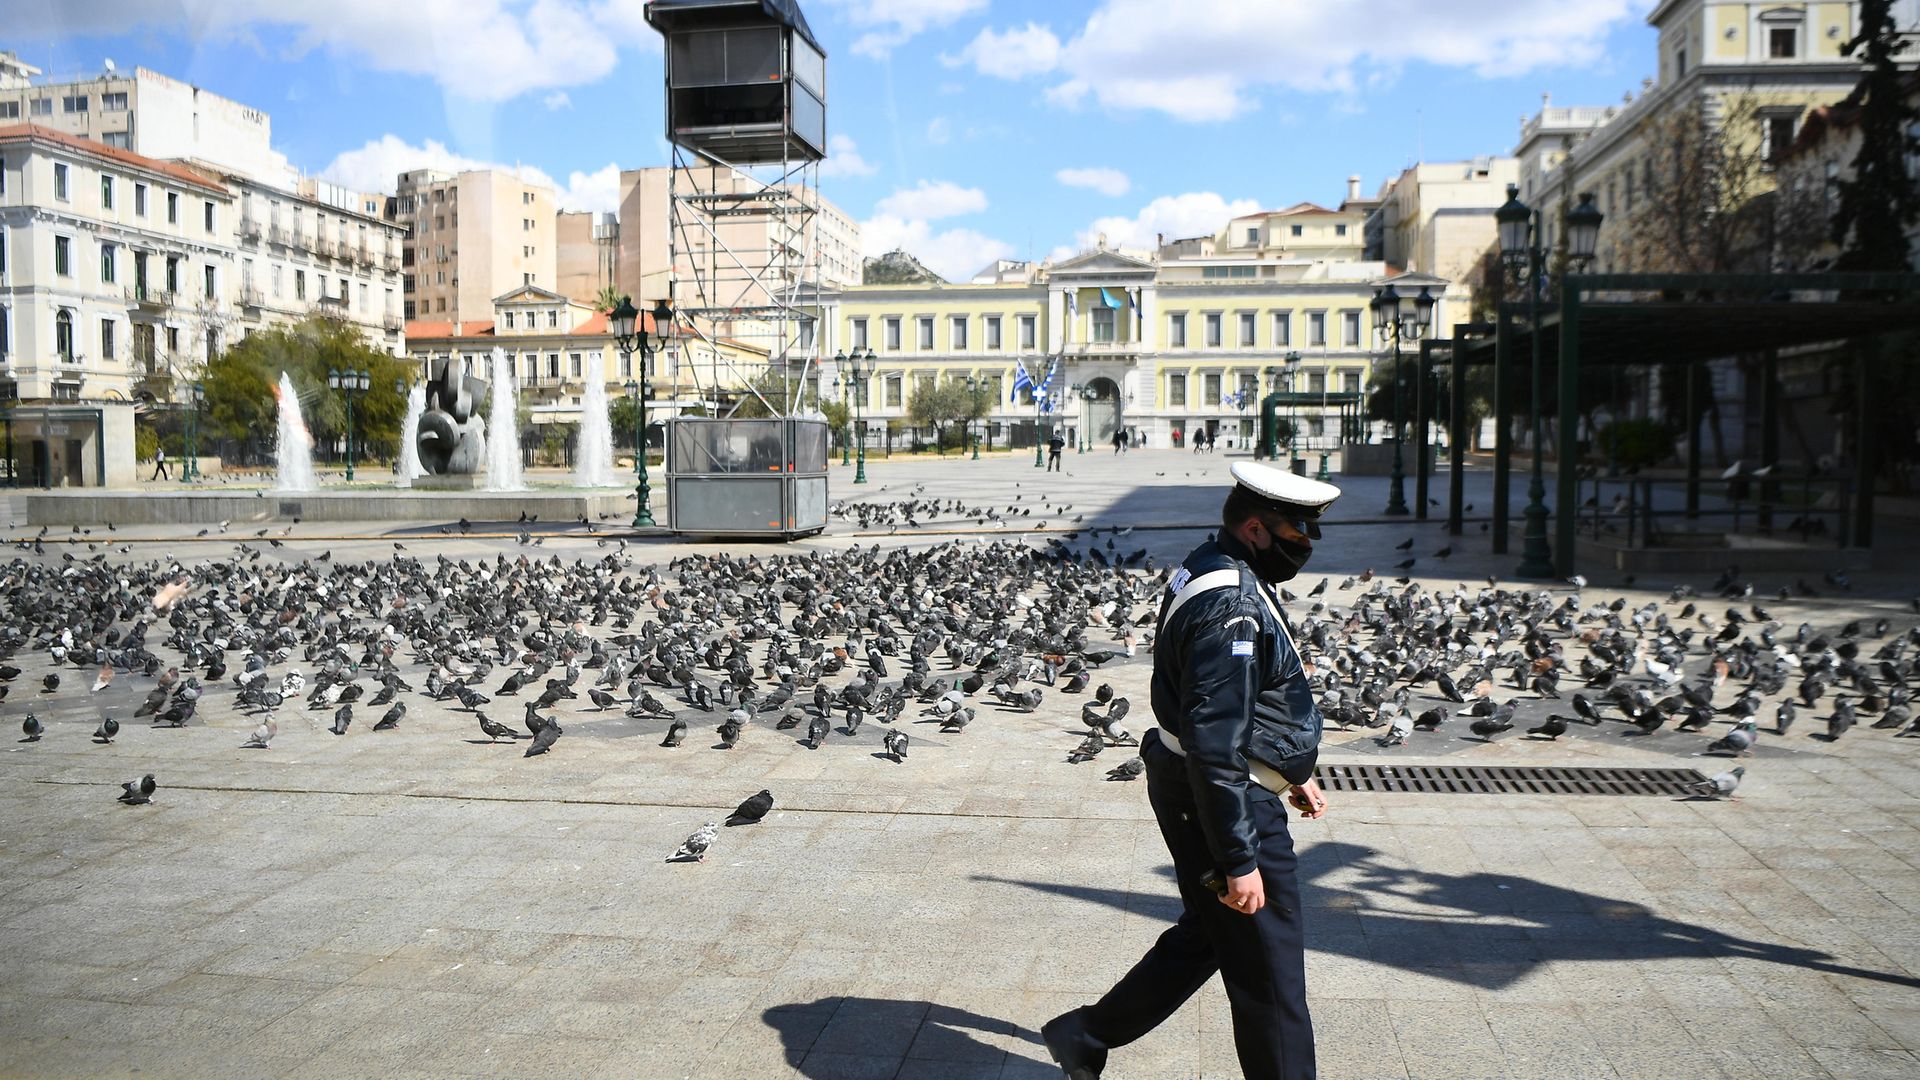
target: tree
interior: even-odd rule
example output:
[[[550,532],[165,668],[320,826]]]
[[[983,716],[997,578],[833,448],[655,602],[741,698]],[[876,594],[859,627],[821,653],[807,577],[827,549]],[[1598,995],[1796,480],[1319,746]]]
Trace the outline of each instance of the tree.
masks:
[[[296,324],[266,328],[227,348],[206,365],[203,378],[207,404],[207,432],[265,450],[267,434],[276,430],[278,380],[283,371],[291,378],[302,405],[303,418],[316,440],[345,435],[347,409],[341,394],[326,388],[329,370],[364,370],[370,373],[370,390],[354,400],[355,442],[388,454],[394,452],[406,408],[405,393],[395,391],[396,380],[409,384],[417,367],[410,361],[396,358],[372,346],[353,323],[316,315]]]
[[[961,425],[985,415],[987,395],[975,395],[958,379],[949,379],[918,388],[908,403],[908,416],[918,427],[933,427],[937,446],[946,446],[945,431],[949,425]]]
[[[609,313],[619,306],[622,295],[611,283],[601,287],[595,297],[593,308],[596,312]]]
[[[1643,124],[1642,192],[1633,209],[1624,215],[1624,240],[1613,246],[1614,262],[1626,272],[1661,273],[1763,272],[1769,269],[1771,232],[1770,207],[1754,200],[1773,188],[1767,151],[1758,137],[1759,104],[1748,94],[1715,100],[1704,95],[1648,118]]]
[[[1859,57],[1867,66],[1866,76],[1843,104],[1857,107],[1861,146],[1852,163],[1852,177],[1838,180],[1838,204],[1832,223],[1834,241],[1843,248],[1836,270],[1899,272],[1910,269],[1907,229],[1920,215],[1920,190],[1907,170],[1920,145],[1911,129],[1920,112],[1906,100],[1905,76],[1896,60],[1907,44],[1893,16],[1893,0],[1862,0],[1859,9],[1859,32],[1840,49],[1841,55]]]

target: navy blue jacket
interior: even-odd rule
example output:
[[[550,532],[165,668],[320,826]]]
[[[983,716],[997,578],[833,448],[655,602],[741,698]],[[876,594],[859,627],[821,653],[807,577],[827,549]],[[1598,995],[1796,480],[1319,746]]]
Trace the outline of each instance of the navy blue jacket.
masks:
[[[1231,877],[1249,873],[1256,865],[1257,844],[1251,808],[1253,800],[1274,797],[1249,777],[1249,757],[1271,767],[1292,784],[1304,783],[1313,773],[1323,723],[1289,629],[1278,616],[1278,600],[1245,563],[1251,553],[1235,538],[1222,534],[1191,551],[1171,582],[1161,610],[1187,581],[1227,567],[1239,569],[1240,586],[1218,588],[1192,596],[1159,628],[1150,697],[1157,724],[1180,742],[1200,819],[1216,864]]]

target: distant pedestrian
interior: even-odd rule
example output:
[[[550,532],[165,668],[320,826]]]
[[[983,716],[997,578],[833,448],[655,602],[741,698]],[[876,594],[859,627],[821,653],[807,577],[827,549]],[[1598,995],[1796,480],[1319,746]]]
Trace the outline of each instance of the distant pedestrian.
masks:
[[[1056,432],[1048,441],[1048,462],[1046,471],[1060,471],[1062,467],[1062,454],[1065,444],[1064,438]]]
[[[159,449],[156,454],[155,461],[155,469],[153,474],[150,478],[150,482],[164,478],[171,479],[168,469],[168,460],[164,449]]]
[[[1205,451],[1206,447],[1206,431],[1204,427],[1199,427],[1195,429],[1192,439],[1193,451],[1196,455]]]
[[[1118,455],[1123,452],[1127,445],[1127,437],[1124,430],[1117,429],[1112,438],[1112,444],[1114,449],[1114,453]]]

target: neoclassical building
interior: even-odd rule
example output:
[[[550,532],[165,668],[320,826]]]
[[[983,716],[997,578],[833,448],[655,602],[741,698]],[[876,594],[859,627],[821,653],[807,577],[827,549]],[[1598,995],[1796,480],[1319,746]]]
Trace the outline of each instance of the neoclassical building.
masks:
[[[1435,326],[1448,327],[1468,311],[1466,288],[1362,258],[1364,213],[1303,205],[1234,220],[1214,236],[1162,242],[1156,254],[1125,252],[1098,242],[1093,249],[1047,264],[1000,262],[966,283],[853,287],[823,296],[818,388],[827,401],[848,397],[854,387],[837,374],[831,357],[856,350],[874,351],[876,372],[861,407],[869,421],[906,420],[912,395],[937,380],[975,378],[988,388],[994,442],[1030,443],[1039,410],[1030,392],[1013,390],[1021,366],[1039,383],[1047,378],[1060,405],[1046,420],[1064,426],[1069,438],[1102,446],[1121,428],[1141,446],[1184,445],[1200,427],[1244,447],[1258,427],[1259,397],[1284,385],[1286,364],[1295,363],[1294,390],[1304,447],[1331,448],[1339,438],[1341,414],[1365,387],[1380,352],[1367,309],[1377,287],[1391,280],[1402,289],[1428,287],[1437,299]]]

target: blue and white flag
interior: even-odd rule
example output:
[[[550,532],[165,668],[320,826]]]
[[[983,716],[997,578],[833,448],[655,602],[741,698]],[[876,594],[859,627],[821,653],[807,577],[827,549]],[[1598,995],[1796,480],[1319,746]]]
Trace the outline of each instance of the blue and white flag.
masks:
[[[1060,370],[1060,360],[1057,356],[1052,362],[1041,382],[1035,396],[1047,403],[1043,407],[1043,411],[1052,411],[1052,398],[1051,387]]]
[[[1019,392],[1023,389],[1031,389],[1034,385],[1033,381],[1022,360],[1016,358],[1016,370],[1009,401],[1017,400]]]

